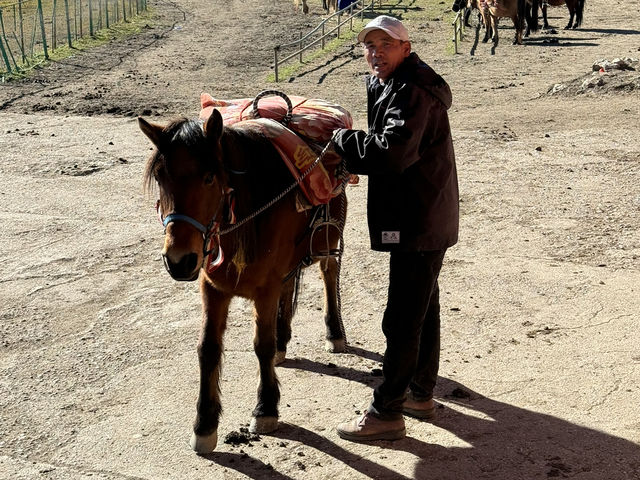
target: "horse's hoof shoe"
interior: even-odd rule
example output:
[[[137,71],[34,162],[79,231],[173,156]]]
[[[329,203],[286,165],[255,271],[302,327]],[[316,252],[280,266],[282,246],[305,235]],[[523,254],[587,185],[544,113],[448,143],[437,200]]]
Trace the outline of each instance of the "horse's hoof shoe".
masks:
[[[263,434],[267,434],[277,430],[278,426],[278,417],[256,417],[252,418],[249,428],[249,433]]]
[[[344,353],[346,350],[346,341],[343,339],[337,339],[333,340],[325,340],[325,351],[332,353]]]
[[[201,436],[193,433],[190,441],[190,446],[196,453],[201,454],[206,454],[210,453],[214,451],[217,445],[218,435],[216,429],[212,434],[205,436]]]
[[[275,365],[279,365],[283,363],[286,359],[286,351],[277,351],[274,358],[274,363]]]

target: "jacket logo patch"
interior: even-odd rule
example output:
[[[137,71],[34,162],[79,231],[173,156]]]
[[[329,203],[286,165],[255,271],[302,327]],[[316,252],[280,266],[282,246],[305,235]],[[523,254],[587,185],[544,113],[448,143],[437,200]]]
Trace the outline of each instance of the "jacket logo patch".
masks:
[[[400,242],[400,232],[398,231],[383,231],[382,234],[382,244],[399,244]]]

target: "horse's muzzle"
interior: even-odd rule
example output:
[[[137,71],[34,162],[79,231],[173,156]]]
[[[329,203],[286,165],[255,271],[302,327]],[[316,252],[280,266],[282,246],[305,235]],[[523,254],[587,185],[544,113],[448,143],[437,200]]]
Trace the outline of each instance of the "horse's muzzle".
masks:
[[[164,254],[162,256],[165,267],[168,272],[175,281],[193,281],[197,279],[199,274],[198,261],[198,255],[194,253],[190,253],[181,257],[181,258],[178,262],[174,262]]]

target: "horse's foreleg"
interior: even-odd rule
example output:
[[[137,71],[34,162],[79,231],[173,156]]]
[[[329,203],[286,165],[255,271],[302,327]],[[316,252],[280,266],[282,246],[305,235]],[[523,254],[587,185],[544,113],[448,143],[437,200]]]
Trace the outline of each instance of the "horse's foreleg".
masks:
[[[255,308],[256,312],[255,321],[254,350],[258,359],[260,380],[258,388],[258,397],[257,404],[252,414],[253,418],[250,425],[250,433],[268,433],[277,429],[278,423],[278,404],[280,396],[279,387],[274,366],[274,359],[276,351],[276,320],[280,290],[279,284],[277,288],[271,288],[264,292],[255,299]]]
[[[492,30],[493,18],[488,12],[482,14],[484,26],[485,28],[485,35],[482,41],[483,43],[487,43],[490,37],[492,37]]]
[[[219,380],[220,372],[220,365],[223,348],[223,338],[231,296],[225,295],[215,289],[202,278],[201,283],[201,290],[203,310],[203,320],[198,347],[198,352],[200,371],[200,387],[197,405],[197,413],[191,440],[191,447],[200,454],[209,453],[215,449],[217,442],[217,431],[221,409]]]
[[[291,323],[294,309],[293,300],[296,281],[295,275],[283,284],[280,296],[277,317],[277,322],[276,345],[277,347],[275,359],[275,365],[281,364],[286,358],[287,345],[291,338]]]
[[[513,45],[517,45],[515,44],[521,45],[522,43],[523,33],[522,26],[520,20],[518,16],[514,17],[511,18],[514,24],[515,34],[514,38]]]
[[[338,302],[338,279],[339,271],[337,259],[331,257],[320,262],[321,271],[324,283],[325,295],[325,305],[324,305],[326,333],[325,349],[330,352],[335,353],[340,353],[346,351],[346,341],[343,329],[340,308]]]
[[[545,3],[544,2],[542,6],[543,22],[543,27],[545,30],[550,28],[549,27],[549,26],[547,14],[547,7]]]
[[[491,32],[491,36],[494,46],[497,46],[498,42],[498,17],[491,15],[490,18]]]

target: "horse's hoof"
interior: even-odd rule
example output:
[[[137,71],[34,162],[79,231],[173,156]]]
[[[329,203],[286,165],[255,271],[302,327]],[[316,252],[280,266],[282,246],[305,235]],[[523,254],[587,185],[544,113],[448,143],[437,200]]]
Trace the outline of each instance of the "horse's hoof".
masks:
[[[263,434],[267,434],[277,430],[278,426],[278,417],[268,416],[262,417],[253,417],[250,424],[249,429],[249,433]]]
[[[275,365],[279,365],[283,363],[286,359],[286,351],[277,351],[274,358],[274,363]]]
[[[196,453],[201,454],[206,454],[210,453],[214,451],[217,445],[218,435],[216,429],[212,434],[205,436],[201,436],[193,433],[190,441],[190,446]]]
[[[346,350],[346,343],[345,339],[337,339],[333,340],[325,340],[325,351],[332,353],[344,353]]]

